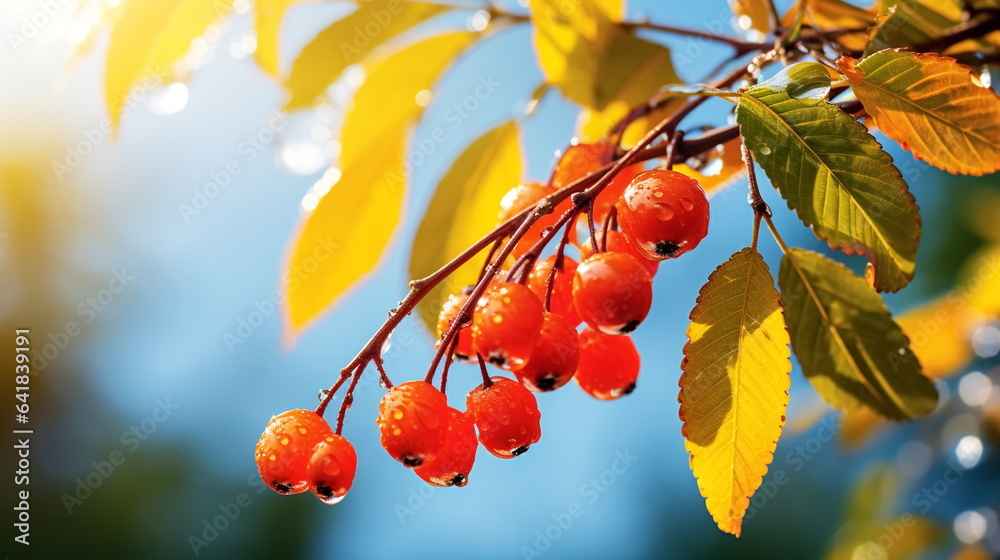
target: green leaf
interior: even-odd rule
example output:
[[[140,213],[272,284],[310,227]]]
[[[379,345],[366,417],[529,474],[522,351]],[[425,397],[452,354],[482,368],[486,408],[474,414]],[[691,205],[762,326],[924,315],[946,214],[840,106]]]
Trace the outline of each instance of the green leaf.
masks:
[[[117,127],[127,103],[127,98],[134,86],[141,82],[158,84],[171,73],[171,66],[185,55],[190,49],[191,41],[203,34],[207,27],[229,10],[230,6],[223,2],[200,0],[147,0],[125,2],[121,16],[113,25],[105,70],[105,99],[113,126]]]
[[[342,174],[312,212],[305,216],[303,225],[291,244],[289,261],[284,275],[286,339],[293,339],[322,313],[371,273],[381,260],[399,224],[405,199],[408,168],[404,163],[406,134],[421,115],[423,108],[414,100],[417,92],[431,87],[438,77],[471,42],[476,34],[460,32],[436,36],[407,47],[366,67],[367,78],[355,94],[353,108],[347,113],[340,137],[343,146],[339,162]]]
[[[744,514],[770,463],[784,424],[790,384],[789,338],[773,279],[762,257],[754,249],[746,248],[734,254],[713,272],[701,290],[687,332],[689,342],[685,345],[679,399],[686,448],[691,455],[690,463],[707,507],[721,530],[740,536]]]
[[[792,346],[805,375],[825,401],[838,408],[853,410],[865,405],[893,421],[925,416],[936,407],[937,393],[932,382],[922,375],[920,365],[909,346],[909,341],[892,318],[880,296],[843,265],[817,253],[791,247],[782,260],[778,281]]]
[[[738,103],[737,118],[744,141],[773,184],[804,223],[821,239],[849,254],[856,253],[864,254],[874,267],[874,286],[881,291],[897,291],[906,285],[913,276],[921,222],[915,202],[892,159],[862,125],[836,107],[822,100],[794,98],[786,91],[777,91],[760,84],[744,92]]]
[[[470,145],[455,161],[440,182],[420,224],[413,243],[409,268],[411,278],[421,278],[435,271],[491,230],[496,224],[500,200],[507,191],[519,183],[522,173],[522,158],[520,148],[520,135],[516,123],[509,122],[486,133]],[[456,293],[467,285],[475,283],[482,262],[473,258],[430,292],[419,305],[418,310],[421,318],[433,333],[441,306],[449,294]]]
[[[851,82],[853,90],[881,131],[917,157],[953,174],[982,175],[1000,170],[1000,97],[990,88],[982,86],[976,73],[952,59],[931,53],[921,54],[898,50],[886,50],[874,54],[859,62],[846,57],[839,60],[838,65]]]
[[[361,3],[356,11],[335,22],[321,32],[303,49],[294,62],[286,86],[292,95],[285,106],[286,111],[310,107],[316,97],[322,95],[325,89],[337,79],[346,67],[364,60],[370,52],[391,39],[449,9],[449,6],[422,2],[402,2],[398,0],[375,0]],[[439,61],[431,61],[432,66]]]

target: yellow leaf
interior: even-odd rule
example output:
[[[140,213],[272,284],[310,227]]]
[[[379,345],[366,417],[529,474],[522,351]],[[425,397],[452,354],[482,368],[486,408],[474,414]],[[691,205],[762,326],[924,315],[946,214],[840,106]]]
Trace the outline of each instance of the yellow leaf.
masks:
[[[685,347],[679,396],[686,448],[691,454],[691,465],[708,509],[721,530],[739,536],[744,514],[770,463],[784,424],[790,384],[789,337],[771,274],[762,258],[754,249],[747,248],[735,254],[712,273],[700,293],[687,333],[690,340]]]
[[[340,179],[333,185],[314,210],[306,216],[290,247],[290,256],[282,279],[285,296],[285,340],[291,342],[324,311],[370,274],[380,261],[400,222],[405,194],[404,141],[401,132],[387,137],[376,150],[371,150],[343,167]]]
[[[499,202],[503,195],[520,181],[522,172],[522,159],[520,149],[520,135],[516,123],[510,122],[488,132],[470,145],[458,158],[441,180],[422,220],[413,243],[410,264],[411,278],[421,278],[430,274],[470,246],[495,226],[499,209]],[[482,263],[480,259],[471,259],[432,291],[419,305],[420,316],[433,331],[442,304],[449,294],[456,293],[467,285],[475,283]]]
[[[432,87],[438,78],[479,35],[471,32],[455,32],[432,37],[407,47],[379,63],[366,66],[367,77],[354,98],[354,107],[345,121],[341,137],[342,150],[340,157],[342,162],[352,161],[357,155],[379,148],[383,139],[398,133],[410,122],[422,113],[424,107],[417,102],[417,94]]]
[[[356,11],[338,20],[322,31],[305,46],[294,62],[290,73],[285,84],[291,95],[285,106],[286,110],[309,108],[314,101],[349,65],[363,61],[373,50],[415,26],[449,9],[449,6],[414,1],[402,2],[398,0],[373,0],[360,4]],[[439,61],[431,61],[430,66],[436,66]],[[374,34],[369,30],[377,30]]]
[[[769,33],[771,29],[768,4],[768,0],[729,0],[730,7],[734,13],[738,18],[737,22],[740,28],[744,30],[754,30],[763,34]]]
[[[260,66],[268,73],[274,76],[279,76],[279,56],[280,34],[281,26],[285,12],[292,4],[301,0],[255,0],[254,4],[255,16],[255,26],[257,45],[255,52],[255,58]]]
[[[978,75],[953,59],[932,54],[921,54],[898,50],[886,50],[874,54],[858,62],[846,57],[838,61],[838,66],[851,82],[853,90],[881,131],[913,153],[915,157],[952,173],[979,175],[1000,170],[1000,96],[978,82]]]
[[[292,339],[321,313],[371,272],[380,261],[400,221],[405,194],[408,169],[404,162],[404,142],[407,131],[424,109],[414,100],[417,92],[431,87],[439,75],[473,39],[473,33],[460,32],[436,36],[405,48],[368,67],[366,80],[355,94],[353,109],[346,115],[341,137],[340,178],[307,217],[291,245],[286,272],[283,276],[285,295],[286,339]]]
[[[669,49],[661,45],[647,41],[631,35],[625,35],[614,42],[605,54],[602,64],[604,69],[597,71],[602,78],[595,86],[599,98],[607,101],[602,109],[585,109],[580,116],[580,136],[586,140],[594,141],[605,139],[614,126],[635,107],[644,104],[666,84],[677,84],[681,82],[673,67]],[[628,148],[635,144],[658,122],[685,102],[685,96],[678,95],[660,110],[637,120],[628,127],[622,137],[622,146]]]
[[[625,35],[624,31],[614,24],[597,0],[582,0],[571,2],[559,0],[530,0],[534,47],[539,65],[550,83],[558,87],[567,98],[585,107],[601,109],[611,100],[600,98],[597,90],[603,78],[600,74],[601,63],[612,42]]]
[[[162,82],[164,76],[171,75],[171,66],[189,51],[191,42],[202,34],[208,26],[232,7],[220,0],[134,0],[126,2],[122,7],[123,13],[113,26],[105,71],[105,98],[112,124],[116,129],[127,104],[127,98],[133,87],[142,82],[145,87],[154,87]]]

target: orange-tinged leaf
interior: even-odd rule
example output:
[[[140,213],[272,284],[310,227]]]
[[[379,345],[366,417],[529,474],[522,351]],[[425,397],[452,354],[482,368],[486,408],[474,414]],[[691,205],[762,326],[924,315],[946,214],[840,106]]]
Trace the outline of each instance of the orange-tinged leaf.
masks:
[[[839,433],[841,442],[847,449],[857,449],[865,443],[878,432],[887,425],[883,417],[868,407],[862,407],[854,410],[844,412]]]
[[[473,33],[459,32],[436,36],[407,47],[366,67],[367,78],[355,94],[353,108],[347,113],[340,137],[343,146],[339,162],[342,172],[340,178],[307,216],[292,244],[284,280],[285,297],[286,339],[291,339],[371,272],[380,261],[399,224],[405,198],[408,167],[404,161],[406,134],[424,110],[415,100],[416,93],[432,86],[440,74],[475,37]]]
[[[737,16],[737,24],[743,30],[753,30],[766,35],[770,30],[770,18],[768,4],[768,0],[728,0],[733,13]]]
[[[495,226],[501,197],[520,181],[523,167],[520,146],[520,135],[516,123],[509,122],[486,133],[470,145],[455,161],[440,182],[420,224],[413,243],[409,268],[411,278],[421,278],[430,274],[478,240]],[[455,293],[477,280],[482,258],[476,258],[469,261],[428,294],[419,306],[420,316],[433,332],[441,306],[449,294]]]
[[[838,66],[851,82],[853,90],[881,131],[922,160],[952,173],[979,175],[1000,170],[1000,96],[980,83],[977,73],[951,58],[898,50],[884,50],[859,61],[846,57],[838,61]]]
[[[673,169],[696,180],[709,195],[713,195],[734,183],[745,171],[746,167],[743,161],[740,146],[741,141],[737,138],[726,143],[714,149],[711,157],[707,159],[706,164],[698,169],[692,168],[685,164],[676,164]]]
[[[836,41],[848,48],[854,50],[860,50],[864,48],[867,42],[867,34],[866,27],[875,24],[875,12],[870,8],[862,8],[840,0],[798,0],[786,13],[782,21],[783,25],[787,27],[792,25],[801,5],[805,2],[804,22],[814,27],[825,31],[853,29],[859,29],[855,32],[836,35]]]
[[[207,27],[230,8],[226,3],[201,0],[136,0],[127,2],[122,6],[123,14],[113,25],[105,72],[105,99],[113,126],[117,128],[129,94],[138,83],[159,83],[166,76],[171,74],[171,66],[189,51],[192,40],[202,35]]]
[[[687,333],[690,340],[685,346],[679,397],[685,445],[691,456],[691,466],[708,509],[721,530],[740,536],[744,514],[770,463],[784,424],[790,381],[789,338],[773,279],[763,259],[754,249],[747,248],[736,253],[712,273],[700,292]]]

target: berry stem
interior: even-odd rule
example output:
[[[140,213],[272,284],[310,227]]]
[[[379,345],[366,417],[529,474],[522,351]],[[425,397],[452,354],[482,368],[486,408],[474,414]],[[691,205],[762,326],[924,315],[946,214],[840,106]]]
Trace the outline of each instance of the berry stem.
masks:
[[[316,414],[322,417],[324,414],[328,404],[332,398],[342,385],[350,376],[350,372],[346,369],[341,371],[341,373],[338,379],[326,393],[320,403],[315,410]]]
[[[493,383],[489,375],[487,370],[485,361],[482,356],[482,355],[477,352],[478,363],[480,367],[481,373],[483,380],[483,389],[490,387]]]
[[[354,374],[348,387],[341,404],[338,414],[335,433],[341,436],[346,411],[353,403],[353,393],[364,371],[364,367],[360,367]]]
[[[450,344],[442,371],[440,390],[442,393],[446,393],[446,388],[449,370],[454,360],[454,351],[457,346],[459,337],[456,335],[454,339]]]
[[[741,150],[742,158],[746,166],[748,177],[748,185],[749,191],[748,202],[756,215],[764,215],[768,217],[772,216],[772,212],[769,206],[762,198],[757,180],[753,158],[751,153],[745,143],[741,142]]]
[[[665,168],[668,170],[672,170],[674,162],[674,155],[676,151],[677,144],[684,138],[684,131],[676,131],[671,137],[667,146],[665,157]]]

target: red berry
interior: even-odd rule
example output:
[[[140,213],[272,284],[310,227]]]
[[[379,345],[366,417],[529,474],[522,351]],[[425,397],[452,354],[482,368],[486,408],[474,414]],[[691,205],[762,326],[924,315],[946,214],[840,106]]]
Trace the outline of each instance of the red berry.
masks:
[[[585,392],[600,400],[613,400],[630,393],[634,390],[640,367],[640,356],[631,338],[627,336],[608,335],[586,327],[579,335],[580,357],[575,376],[576,381]]]
[[[643,264],[651,276],[655,276],[660,262],[646,258],[643,253],[630,243],[622,233],[615,230],[610,230],[607,235],[607,241],[605,251],[610,252],[618,252],[630,254]],[[580,253],[581,259],[585,259],[595,253],[589,235],[587,239],[580,247]],[[596,235],[599,245],[603,246],[604,233],[597,230]]]
[[[280,414],[270,419],[256,446],[255,458],[259,473],[263,481],[271,488],[280,494],[293,494],[303,492],[308,489],[307,465],[315,445],[332,434],[332,430],[325,420],[313,411],[304,409],[295,409]]]
[[[503,222],[527,208],[531,207],[543,198],[556,191],[551,186],[539,183],[526,183],[513,188],[505,194],[500,203],[501,209],[498,215],[499,222]],[[512,251],[511,255],[516,258],[522,255],[536,243],[542,236],[546,228],[555,224],[559,216],[569,208],[571,203],[566,200],[556,206],[552,213],[544,215],[532,224]]]
[[[695,248],[707,234],[709,219],[709,205],[705,192],[694,179],[675,171],[655,169],[638,174],[619,199],[619,223],[624,234],[649,259],[662,260],[676,257]]]
[[[524,366],[514,372],[518,380],[529,390],[537,392],[551,391],[564,385],[571,379],[576,369],[579,356],[578,337],[574,326],[560,315],[546,312],[543,325],[530,358]]]
[[[310,490],[326,504],[335,504],[342,500],[352,485],[355,476],[357,465],[357,456],[353,447],[347,439],[340,435],[331,434],[315,446],[307,466],[307,474]]]
[[[511,458],[527,451],[530,446],[538,441],[541,435],[540,414],[534,395],[519,383],[508,378],[496,376],[491,378],[492,383],[488,388],[481,385],[471,391],[467,397],[467,409],[479,430],[479,441],[487,451],[500,458]]]
[[[422,479],[432,485],[443,487],[453,486],[464,487],[468,482],[470,472],[473,466],[478,445],[474,422],[471,417],[456,409],[449,407],[449,419],[447,432],[443,446],[436,456],[413,470]]]
[[[457,316],[461,309],[468,299],[468,295],[460,292],[449,296],[448,300],[443,305],[436,325],[438,338],[436,345],[440,345],[452,322]],[[467,327],[459,330],[458,335],[458,341],[454,351],[455,358],[461,361],[468,362],[475,360],[475,351],[472,342],[471,329]]]
[[[562,266],[555,273],[550,301],[550,311],[562,316],[573,328],[580,323],[580,318],[574,307],[572,296],[572,283],[577,267],[577,262],[568,256],[564,256]],[[547,284],[550,273],[557,257],[553,255],[536,263],[528,276],[527,285],[540,299],[544,303]]]
[[[580,264],[574,277],[573,290],[574,305],[583,320],[592,327],[608,334],[625,334],[633,331],[644,320],[650,309],[652,298],[652,281],[647,269],[634,257],[625,253],[605,252],[592,255]]]
[[[410,381],[393,387],[382,399],[379,405],[380,412],[377,422],[381,434],[380,443],[392,457],[407,467],[415,467],[433,459],[444,443],[447,432],[449,415],[446,396],[426,381]]]
[[[538,297],[525,285],[514,283],[499,283],[489,287],[480,299],[475,310],[472,329],[473,341],[476,350],[490,362],[504,369],[513,369],[523,366],[530,355],[543,322],[543,307]]]

